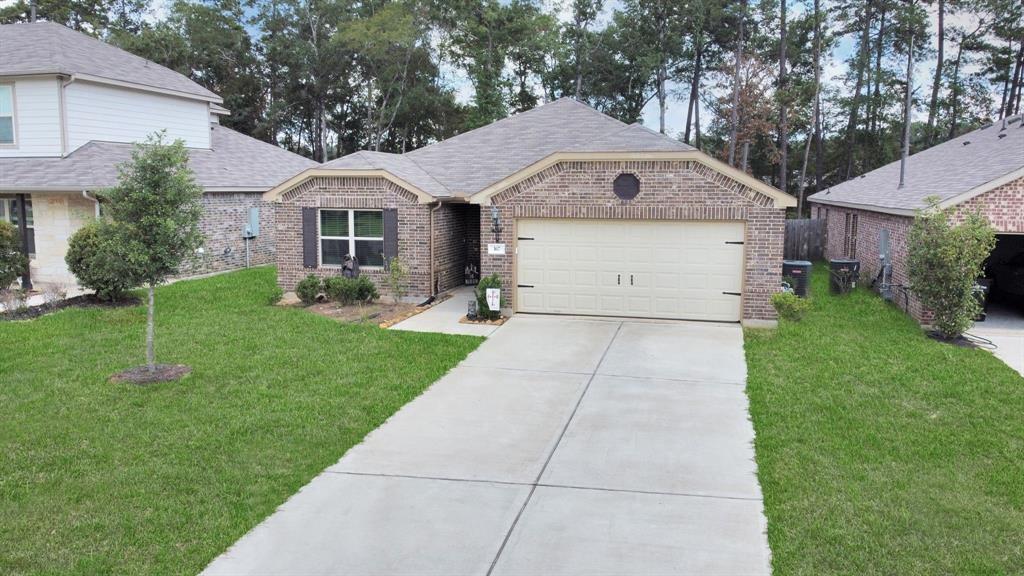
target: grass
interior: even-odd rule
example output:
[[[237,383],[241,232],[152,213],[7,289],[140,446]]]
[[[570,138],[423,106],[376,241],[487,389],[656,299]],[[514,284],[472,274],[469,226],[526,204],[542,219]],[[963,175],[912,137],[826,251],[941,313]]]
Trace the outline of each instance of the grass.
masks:
[[[268,306],[275,276],[272,268],[259,268],[161,287],[157,293],[157,359],[162,362],[190,364],[195,371],[183,381],[146,387],[107,383],[108,375],[143,362],[145,308],[70,309],[27,322],[0,323],[0,574],[194,574],[351,447],[473,350],[480,338],[386,331],[375,327],[344,324],[302,310]]]
[[[870,574],[1024,574],[1024,379],[986,351],[958,348],[928,339],[909,317],[864,288],[844,298],[828,294],[826,271],[817,266],[812,279],[813,308],[801,323],[782,323],[776,331],[747,330],[748,390],[756,436],[756,452],[768,521],[768,533],[775,575]]]

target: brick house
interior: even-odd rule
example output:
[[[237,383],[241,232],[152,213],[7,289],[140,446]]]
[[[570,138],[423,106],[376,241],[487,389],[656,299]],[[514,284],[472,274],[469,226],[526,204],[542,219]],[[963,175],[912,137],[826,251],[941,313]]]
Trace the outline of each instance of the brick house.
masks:
[[[306,274],[338,275],[345,254],[355,254],[364,272],[384,289],[385,262],[397,256],[411,269],[410,294],[419,300],[465,283],[467,270],[501,275],[507,311],[773,323],[776,317],[769,300],[780,284],[785,208],[795,205],[793,198],[684,144],[637,125],[626,125],[571,99],[565,98],[409,153],[395,154],[361,151],[305,171],[264,195],[277,205],[278,280],[287,292]]]
[[[30,258],[30,273],[23,283],[72,289],[77,282],[64,263],[68,240],[78,228],[100,216],[102,209],[96,193],[117,183],[118,165],[130,159],[134,142],[143,141],[154,132],[165,130],[169,139],[181,139],[189,150],[189,163],[197,183],[204,188],[201,228],[205,238],[203,249],[187,273],[211,272],[241,267],[247,263],[262,264],[274,262],[273,209],[261,196],[283,180],[317,163],[219,125],[220,117],[231,113],[221,106],[222,98],[178,73],[56,23],[35,23],[0,25],[0,163],[0,218],[18,226]],[[246,240],[244,233],[251,217],[258,218],[260,234]]]
[[[810,196],[812,218],[826,219],[826,258],[855,258],[861,260],[861,280],[869,281],[878,278],[885,244],[890,247],[891,283],[897,287],[892,294],[893,301],[921,323],[927,323],[931,317],[914,295],[907,271],[907,235],[916,212],[928,206],[928,197],[938,198],[940,207],[953,209],[956,218],[976,211],[984,215],[997,231],[997,245],[986,265],[986,273],[997,296],[1024,299],[1024,286],[1019,286],[1021,276],[1001,273],[1010,262],[1024,265],[1024,128],[1019,115],[984,127],[915,154],[908,158],[904,188],[898,188],[900,165],[898,161]]]

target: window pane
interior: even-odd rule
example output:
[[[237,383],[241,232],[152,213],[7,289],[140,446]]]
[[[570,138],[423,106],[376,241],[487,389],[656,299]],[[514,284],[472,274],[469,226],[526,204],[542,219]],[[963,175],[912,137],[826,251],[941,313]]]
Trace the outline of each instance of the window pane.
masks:
[[[10,85],[0,86],[0,116],[9,116],[13,115],[13,91]]]
[[[13,118],[9,116],[5,117],[0,115],[0,144],[10,144],[14,143]]]
[[[10,223],[16,226],[19,225],[19,221],[20,211],[19,204],[17,199],[11,199],[9,207],[10,209]],[[34,224],[32,210],[32,200],[26,200],[26,217],[27,226],[31,227]]]
[[[348,212],[343,210],[320,210],[320,236],[348,236]]]
[[[325,265],[342,265],[344,262],[344,257],[348,252],[348,240],[333,240],[325,239],[321,241],[321,262]]]
[[[382,212],[376,212],[356,211],[354,217],[355,237],[383,238],[383,216]]]
[[[383,241],[376,241],[356,240],[356,256],[361,266],[384,266],[383,249]]]

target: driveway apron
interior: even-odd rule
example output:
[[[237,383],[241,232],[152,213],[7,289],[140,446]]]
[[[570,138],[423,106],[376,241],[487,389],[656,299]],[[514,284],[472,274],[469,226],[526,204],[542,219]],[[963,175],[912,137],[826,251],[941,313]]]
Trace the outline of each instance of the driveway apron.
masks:
[[[770,574],[770,557],[744,386],[746,375],[741,328],[732,324],[626,321],[518,315],[495,332],[474,353],[311,482],[207,567],[203,574],[485,575],[594,574]]]

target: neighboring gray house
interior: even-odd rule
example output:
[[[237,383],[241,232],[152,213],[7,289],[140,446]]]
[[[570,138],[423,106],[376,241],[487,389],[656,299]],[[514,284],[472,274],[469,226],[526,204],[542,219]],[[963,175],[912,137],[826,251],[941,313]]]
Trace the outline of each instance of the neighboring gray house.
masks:
[[[178,73],[55,23],[0,25],[0,218],[19,225],[23,206],[26,213],[23,230],[30,246],[32,280],[37,284],[76,285],[63,260],[69,237],[81,226],[101,213],[94,192],[116,184],[118,164],[130,158],[132,144],[161,129],[171,138],[183,140],[190,152],[190,166],[205,192],[202,227],[207,239],[195,273],[244,266],[246,243],[242,236],[251,208],[267,207],[260,195],[287,178],[317,163],[219,125],[218,117],[228,114],[220,97]],[[273,262],[275,246],[272,210],[262,209],[260,235],[249,243],[252,264]]]
[[[267,193],[264,198],[277,203],[278,281],[288,291],[305,275],[336,276],[346,254],[357,255],[366,274],[386,290],[383,265],[388,257],[402,258],[411,270],[411,296],[425,297],[465,283],[467,268],[478,268],[483,275],[498,273],[504,280],[506,305],[513,311],[772,323],[776,316],[769,297],[780,289],[785,208],[796,205],[794,198],[687,145],[637,125],[626,125],[570,98],[562,99],[406,154],[359,152],[304,171]]]
[[[985,216],[997,231],[997,244],[986,266],[986,273],[993,282],[993,290],[1011,298],[1024,300],[1024,123],[1020,115],[989,125],[912,155],[907,160],[904,188],[899,188],[900,161],[894,162],[810,196],[812,217],[826,220],[826,257],[831,258],[857,257],[862,263],[862,279],[872,279],[879,273],[883,246],[888,243],[892,268],[891,284],[910,286],[907,265],[907,235],[917,210],[926,208],[928,197],[938,198],[941,207],[953,209],[957,218],[969,212],[978,212]],[[911,286],[909,291],[898,289],[893,300],[920,322],[927,323],[931,315],[914,296]]]

